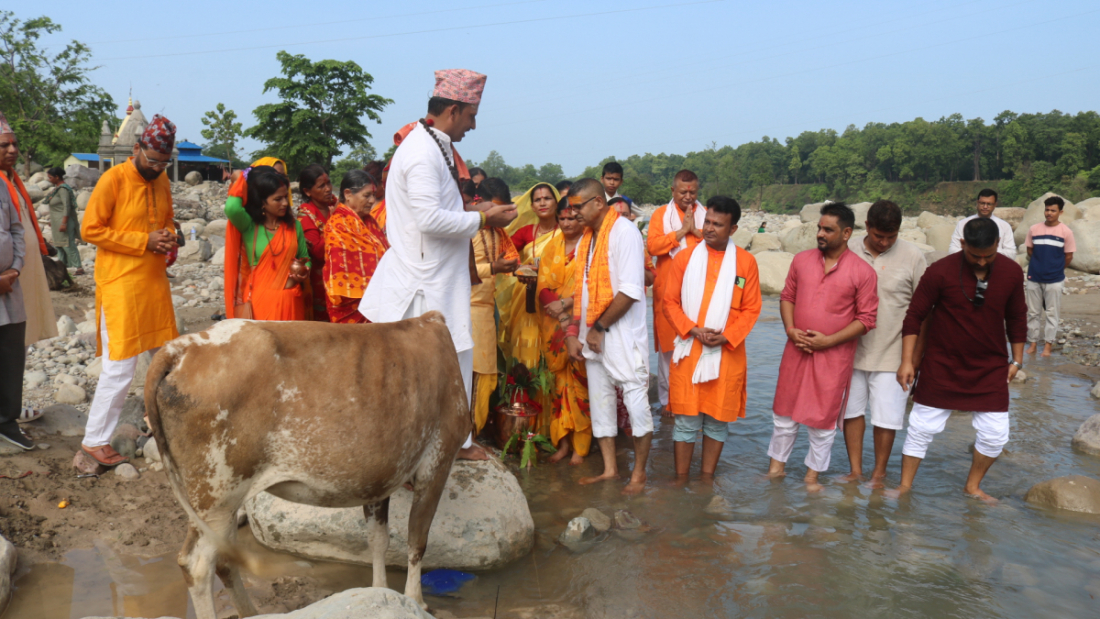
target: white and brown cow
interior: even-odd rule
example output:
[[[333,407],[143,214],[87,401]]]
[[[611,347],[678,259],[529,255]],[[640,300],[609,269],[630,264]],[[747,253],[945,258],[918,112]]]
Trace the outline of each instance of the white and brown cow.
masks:
[[[456,351],[441,313],[431,312],[419,318],[390,324],[336,325],[308,322],[271,322],[227,320],[202,333],[181,337],[164,346],[151,363],[145,387],[146,409],[172,488],[191,521],[188,536],[178,558],[199,619],[214,619],[213,575],[219,575],[242,618],[257,613],[244,589],[237,566],[244,559],[234,544],[239,507],[262,490],[289,501],[325,507],[364,506],[373,558],[373,587],[387,587],[384,559],[389,539],[387,528],[389,495],[408,481],[414,493],[409,522],[409,563],[405,593],[424,606],[420,583],[421,563],[432,521],[452,464],[472,424]]]

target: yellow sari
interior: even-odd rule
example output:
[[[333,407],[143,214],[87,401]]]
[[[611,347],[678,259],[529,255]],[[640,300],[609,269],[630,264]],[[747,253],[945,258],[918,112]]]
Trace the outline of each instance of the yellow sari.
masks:
[[[562,438],[572,433],[572,442],[575,452],[582,457],[589,453],[592,439],[586,372],[584,362],[574,362],[569,356],[564,343],[565,335],[560,322],[542,312],[540,303],[539,323],[543,357],[555,380],[550,425],[550,440],[557,446]],[[543,251],[538,280],[538,292],[541,301],[545,289],[562,299],[572,298],[575,287],[575,270],[573,258],[565,253],[565,237],[559,231],[551,237]]]

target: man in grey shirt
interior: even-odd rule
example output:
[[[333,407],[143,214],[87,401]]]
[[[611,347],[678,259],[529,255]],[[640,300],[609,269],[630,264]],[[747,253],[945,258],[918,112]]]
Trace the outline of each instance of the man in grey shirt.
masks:
[[[22,291],[18,278],[23,267],[25,252],[24,229],[19,217],[15,203],[6,188],[0,185],[0,439],[26,450],[33,449],[34,444],[20,429],[17,422],[22,408],[22,388],[25,359],[25,342],[26,316]],[[0,158],[16,158],[18,153],[14,134],[0,131]]]

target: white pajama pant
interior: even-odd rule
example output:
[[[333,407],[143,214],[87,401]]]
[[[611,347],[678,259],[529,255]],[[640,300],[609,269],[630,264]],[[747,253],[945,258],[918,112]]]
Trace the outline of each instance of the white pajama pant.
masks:
[[[908,393],[902,389],[896,378],[896,372],[873,372],[855,369],[853,374],[849,390],[847,407],[844,418],[851,419],[865,416],[869,405],[871,424],[875,427],[893,430],[901,430],[903,426]]]
[[[934,408],[915,403],[910,413],[907,436],[903,449],[904,455],[923,459],[935,435],[943,431],[951,414],[950,410]],[[1008,442],[1010,430],[1009,412],[973,412],[972,425],[976,432],[975,451],[990,458],[996,458],[1001,455],[1004,445]]]
[[[658,364],[657,383],[659,401],[662,406],[668,406],[670,390],[669,383],[670,368],[673,352],[658,352]]]
[[[809,449],[804,463],[811,471],[824,472],[829,468],[832,447],[836,436],[836,428],[825,430],[805,426],[808,432],[809,440]],[[768,452],[769,457],[781,462],[786,463],[792,452],[801,425],[791,418],[773,414],[774,429]]]
[[[468,404],[473,407],[472,397],[473,379],[473,358],[474,352],[472,348],[457,353]],[[403,320],[419,317],[425,313],[423,293],[418,291],[403,316]],[[471,447],[473,443],[473,435],[471,434],[462,445],[463,449]]]
[[[1046,343],[1052,343],[1056,341],[1059,324],[1061,298],[1065,282],[1059,282],[1044,284],[1031,281],[1025,281],[1025,297],[1028,310],[1027,329],[1027,341],[1032,342],[1044,341]]]
[[[89,409],[83,445],[94,448],[108,444],[116,428],[137,367],[138,356],[116,361],[109,359],[109,336],[106,322],[105,311],[101,309],[100,334],[102,354],[102,370],[98,380],[95,394]],[[160,347],[149,350],[154,355]]]
[[[653,420],[648,401],[647,380],[640,376],[635,380],[624,382],[614,380],[601,362],[590,359],[586,361],[592,431],[594,438],[614,437],[618,435],[616,386],[622,388],[624,404],[629,412],[633,436],[637,438],[653,431]],[[644,372],[645,368],[644,363],[639,366]]]

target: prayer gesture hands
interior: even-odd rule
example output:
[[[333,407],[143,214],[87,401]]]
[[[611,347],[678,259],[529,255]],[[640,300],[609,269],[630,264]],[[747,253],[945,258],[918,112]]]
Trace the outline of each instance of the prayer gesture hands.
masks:
[[[721,346],[728,343],[728,339],[719,331],[709,328],[695,327],[688,334],[700,341],[703,345],[712,347]]]
[[[19,274],[16,270],[10,269],[0,274],[0,295],[5,295],[11,293],[13,289],[14,282],[18,278]]]
[[[835,345],[833,337],[813,330],[802,330],[795,328],[791,328],[788,332],[788,337],[795,346],[800,350],[808,354],[812,354],[813,352],[827,349]]]
[[[174,230],[165,229],[157,230],[150,232],[146,247],[149,251],[159,254],[166,254],[177,247],[177,238]]]
[[[695,210],[698,206],[693,206],[691,210],[686,211],[684,219],[685,227],[692,234],[701,239],[703,235],[702,231],[696,227],[695,220]]]

